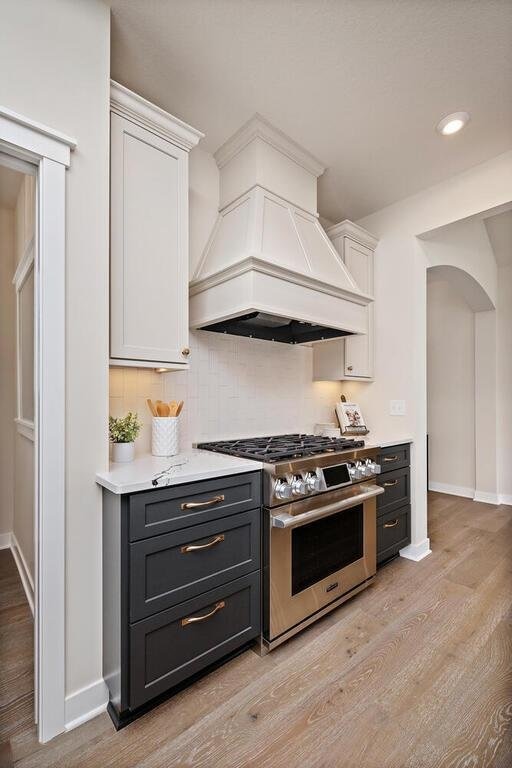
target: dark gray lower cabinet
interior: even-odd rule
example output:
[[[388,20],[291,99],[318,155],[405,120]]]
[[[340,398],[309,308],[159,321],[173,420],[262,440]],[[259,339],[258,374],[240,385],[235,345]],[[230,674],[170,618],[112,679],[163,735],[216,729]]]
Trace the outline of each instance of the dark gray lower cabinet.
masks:
[[[261,479],[259,471],[212,480],[119,496],[103,490],[103,673],[110,692],[109,712],[117,728],[122,727],[148,708],[151,704],[244,648],[260,634],[260,576]]]
[[[236,649],[259,634],[259,572],[257,571],[132,625],[130,629],[130,707],[136,708]]]
[[[406,506],[377,518],[377,563],[381,564],[396,556],[401,548],[410,543],[410,505]]]
[[[381,473],[376,481],[384,490],[384,494],[377,497],[377,566],[382,565],[397,556],[402,548],[410,543],[410,454],[410,444],[391,446],[381,449],[379,460],[381,467]]]

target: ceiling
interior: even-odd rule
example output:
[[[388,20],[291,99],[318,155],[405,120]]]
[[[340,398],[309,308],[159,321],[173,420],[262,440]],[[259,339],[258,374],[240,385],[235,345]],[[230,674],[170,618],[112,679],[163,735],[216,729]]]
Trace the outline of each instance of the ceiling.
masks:
[[[332,222],[346,217],[357,219],[512,148],[512,4],[511,0],[292,0],[112,0],[112,77],[208,134],[201,145],[212,152],[257,111],[319,158],[328,168],[319,185],[319,211]],[[441,116],[462,109],[471,113],[471,123],[458,135],[443,138],[433,130]]]
[[[512,209],[485,219],[485,224],[489,238],[494,254],[498,266],[508,266],[512,265]]]
[[[15,171],[0,164],[0,207],[11,209],[15,209],[18,194],[23,177],[22,173]]]

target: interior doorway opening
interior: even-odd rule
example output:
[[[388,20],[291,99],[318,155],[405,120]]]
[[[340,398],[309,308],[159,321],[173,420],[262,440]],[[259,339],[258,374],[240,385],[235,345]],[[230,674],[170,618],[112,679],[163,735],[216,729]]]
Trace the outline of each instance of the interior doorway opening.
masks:
[[[512,477],[507,459],[512,453],[512,440],[509,427],[512,411],[508,394],[512,381],[512,344],[510,340],[512,317],[512,207],[508,204],[422,235],[422,243],[429,266],[427,270],[427,428],[429,442],[428,489],[496,505],[512,503]]]
[[[4,683],[5,699],[2,703],[2,731],[9,732],[10,724],[16,723],[16,727],[32,727],[37,720],[36,671],[36,651],[35,611],[37,583],[36,456],[35,443],[36,437],[35,344],[36,334],[37,166],[0,152],[0,439],[2,446],[0,468],[0,578],[2,641],[0,648],[0,677]],[[8,649],[13,647],[18,649],[15,657]]]

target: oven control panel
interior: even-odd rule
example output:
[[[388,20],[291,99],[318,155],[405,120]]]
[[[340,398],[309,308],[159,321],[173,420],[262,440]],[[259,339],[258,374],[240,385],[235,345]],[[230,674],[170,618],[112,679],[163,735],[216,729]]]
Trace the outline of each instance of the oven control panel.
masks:
[[[290,501],[295,498],[302,497],[319,492],[323,492],[346,486],[374,476],[380,473],[381,468],[372,458],[349,462],[344,462],[334,465],[314,469],[304,472],[302,471],[275,478],[273,482],[273,495],[276,500],[283,501]]]

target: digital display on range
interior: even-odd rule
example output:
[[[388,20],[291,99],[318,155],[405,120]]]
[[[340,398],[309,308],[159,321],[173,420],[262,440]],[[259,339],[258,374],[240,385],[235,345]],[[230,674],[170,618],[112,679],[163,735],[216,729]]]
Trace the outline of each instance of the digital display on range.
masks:
[[[351,481],[347,463],[342,464],[323,468],[323,473],[327,489],[328,488],[337,486]]]

